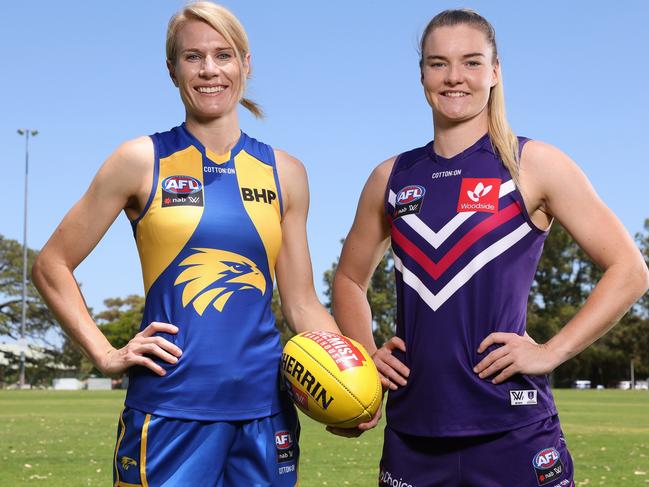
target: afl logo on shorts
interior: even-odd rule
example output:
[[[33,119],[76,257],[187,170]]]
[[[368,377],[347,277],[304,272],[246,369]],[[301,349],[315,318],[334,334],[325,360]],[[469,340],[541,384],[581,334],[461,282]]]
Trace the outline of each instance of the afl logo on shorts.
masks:
[[[287,449],[291,447],[293,443],[292,441],[290,432],[286,431],[275,432],[275,439],[276,447],[281,450]]]
[[[533,466],[537,469],[545,469],[552,468],[556,464],[560,457],[559,452],[553,447],[542,450],[535,455],[533,459]]]
[[[418,185],[410,185],[401,189],[396,195],[394,219],[396,218],[410,214],[417,214],[420,212],[425,192],[425,188]]]
[[[162,187],[164,191],[174,194],[183,195],[190,195],[196,193],[202,189],[202,185],[200,181],[195,178],[188,176],[171,176],[166,178],[162,182]]]
[[[162,207],[189,206],[203,206],[203,194],[201,181],[191,176],[177,175],[170,176],[162,180],[161,184],[162,192]]]
[[[553,447],[549,447],[540,451],[533,457],[532,464],[534,468],[538,485],[543,486],[550,483],[557,486],[560,485],[564,485],[563,482],[557,483],[565,473],[560,457],[560,453]]]
[[[275,433],[276,455],[276,459],[278,463],[294,462],[297,458],[297,452],[293,442],[291,433],[288,431],[280,431]],[[280,467],[279,473],[282,474],[291,472],[295,470],[295,465],[293,464],[288,466]]]

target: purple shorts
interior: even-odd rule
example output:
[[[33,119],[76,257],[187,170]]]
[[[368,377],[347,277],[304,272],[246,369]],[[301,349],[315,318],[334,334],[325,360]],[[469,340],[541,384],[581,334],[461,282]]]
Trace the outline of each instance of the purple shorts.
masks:
[[[552,416],[533,424],[510,431],[482,436],[434,438],[410,436],[392,430],[389,426],[385,428],[383,452],[380,466],[379,487],[573,487],[573,464],[557,416]]]

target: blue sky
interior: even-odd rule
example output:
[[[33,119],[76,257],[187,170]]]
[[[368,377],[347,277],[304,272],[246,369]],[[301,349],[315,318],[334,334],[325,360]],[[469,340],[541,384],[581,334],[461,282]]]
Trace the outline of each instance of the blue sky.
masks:
[[[301,158],[308,170],[312,192],[309,232],[316,288],[322,292],[322,274],[336,258],[354,215],[358,196],[371,169],[387,157],[428,142],[432,137],[431,115],[419,85],[417,39],[430,17],[442,9],[466,6],[478,10],[495,25],[503,69],[509,119],[516,133],[555,144],[576,160],[589,177],[598,192],[632,234],[641,230],[649,209],[646,187],[649,175],[645,146],[649,134],[646,48],[649,44],[649,3],[642,1],[609,2],[419,1],[334,1],[320,2],[225,1],[246,27],[251,43],[253,77],[247,94],[262,105],[268,117],[260,123],[241,110],[241,127],[251,135]],[[185,2],[153,0],[125,2],[35,1],[5,3],[0,18],[0,45],[5,47],[0,79],[0,163],[4,179],[0,234],[21,241],[24,164],[24,141],[15,133],[18,127],[33,127],[41,132],[31,143],[29,247],[40,248],[69,208],[80,198],[102,161],[124,140],[172,127],[183,121],[183,107],[165,69],[164,42],[167,19]],[[128,221],[122,214],[76,274],[90,306],[100,310],[104,298],[143,292],[139,264]]]

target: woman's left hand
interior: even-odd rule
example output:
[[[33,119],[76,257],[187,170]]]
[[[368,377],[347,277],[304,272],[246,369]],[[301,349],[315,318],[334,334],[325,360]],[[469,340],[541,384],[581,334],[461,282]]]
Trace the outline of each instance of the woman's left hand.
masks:
[[[341,428],[329,426],[325,427],[327,431],[335,435],[350,438],[355,438],[359,436],[366,431],[371,429],[375,427],[380,420],[382,416],[381,408],[380,406],[369,422],[359,424],[356,428]]]
[[[549,373],[557,366],[556,359],[545,344],[537,344],[529,335],[521,336],[515,333],[495,332],[487,336],[481,343],[478,349],[478,353],[483,353],[490,345],[500,344],[500,347],[492,351],[474,367],[474,371],[482,379],[498,374],[490,381],[495,384],[501,383],[518,373],[533,375],[543,375]]]

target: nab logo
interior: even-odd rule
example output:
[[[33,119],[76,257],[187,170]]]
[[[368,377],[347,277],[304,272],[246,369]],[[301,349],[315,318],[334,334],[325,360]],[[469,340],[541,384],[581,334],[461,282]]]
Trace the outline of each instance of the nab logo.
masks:
[[[272,204],[273,201],[277,199],[276,193],[271,190],[265,189],[250,188],[242,187],[241,190],[242,197],[244,201],[254,201],[258,202],[262,201],[268,204]]]
[[[171,176],[166,178],[162,182],[162,188],[167,192],[174,194],[186,196],[199,192],[202,188],[201,182],[195,178],[188,176]]]
[[[547,448],[537,453],[534,457],[532,462],[535,469],[549,469],[553,467],[558,461],[560,457],[559,453],[556,449],[551,447],[552,448]]]
[[[422,186],[416,185],[411,185],[403,188],[398,192],[396,199],[397,203],[401,205],[409,204],[421,199],[425,195],[425,190]]]
[[[285,450],[291,447],[293,444],[290,432],[286,431],[275,432],[275,439],[276,447],[281,450]]]

